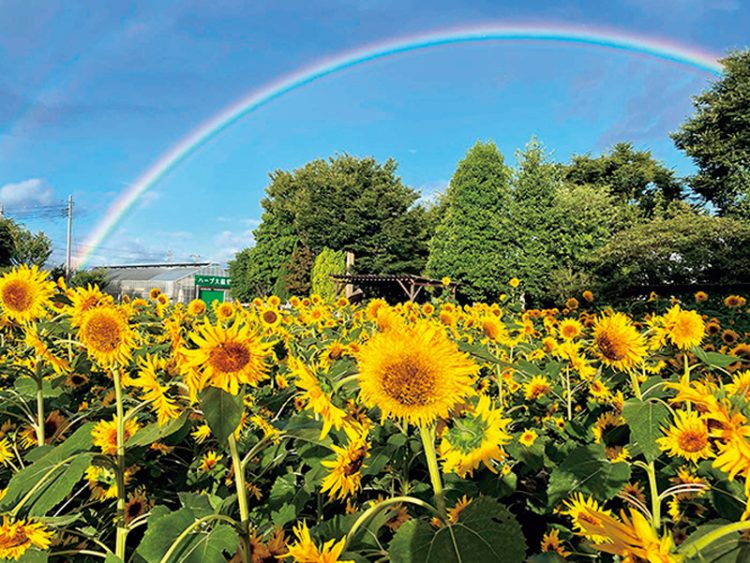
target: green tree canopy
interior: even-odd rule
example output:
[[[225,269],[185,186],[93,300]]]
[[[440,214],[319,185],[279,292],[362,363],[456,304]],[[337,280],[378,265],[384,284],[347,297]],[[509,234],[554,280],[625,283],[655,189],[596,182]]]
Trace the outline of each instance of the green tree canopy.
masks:
[[[417,203],[419,193],[404,185],[396,174],[397,164],[391,159],[382,164],[371,158],[360,158],[345,154],[326,160],[315,160],[292,172],[274,171],[262,203],[264,212],[261,223],[254,233],[255,246],[238,254],[230,266],[230,275],[243,277],[233,281],[235,295],[241,299],[282,289],[294,293],[308,292],[310,285],[310,272],[314,256],[325,248],[355,252],[355,271],[362,273],[421,273],[427,258],[428,242],[432,233],[424,207]]]
[[[496,300],[502,288],[511,276],[514,236],[510,228],[510,218],[512,199],[510,185],[510,171],[504,162],[503,156],[493,142],[477,142],[458,165],[444,197],[442,217],[431,242],[427,270],[428,274],[437,277],[449,276],[462,282],[460,293],[472,300]]]
[[[77,270],[73,275],[69,283],[70,287],[77,287],[98,286],[100,290],[105,290],[109,283],[105,270],[100,268],[93,268],[95,269],[83,270]]]
[[[51,240],[42,232],[33,233],[22,225],[9,218],[0,218],[0,265],[18,265],[23,264],[44,266],[51,255],[53,250]]]
[[[519,151],[516,156],[518,165],[513,177],[513,204],[511,221],[516,240],[515,251],[509,270],[516,276],[523,280],[525,293],[534,301],[539,301],[548,295],[548,273],[555,268],[556,249],[558,242],[553,235],[556,226],[553,211],[556,193],[560,187],[561,179],[561,171],[558,165],[549,161],[543,146],[536,138],[532,138],[523,151]]]
[[[346,253],[339,251],[335,251],[325,247],[318,255],[315,260],[312,270],[312,292],[319,295],[324,299],[331,300],[335,297],[335,283],[331,276],[335,274],[341,274],[345,273],[346,265]]]
[[[721,60],[724,66],[724,75],[706,91],[694,98],[695,113],[672,137],[677,147],[691,157],[699,171],[688,180],[693,190],[714,206],[720,214],[739,213],[750,218],[750,49],[733,53]]]
[[[609,294],[617,296],[634,287],[668,284],[724,284],[750,281],[750,226],[747,222],[734,218],[713,216],[681,207],[673,216],[658,217],[648,222],[638,224],[620,232],[594,254],[591,267],[598,279],[598,285]]]
[[[574,156],[565,171],[565,178],[568,182],[578,185],[587,185],[607,187],[612,195],[621,201],[635,204],[648,214],[652,213],[659,202],[668,202],[680,199],[683,191],[681,183],[675,178],[674,172],[653,157],[649,151],[636,151],[631,143],[616,143],[609,152],[596,157],[585,155]]]

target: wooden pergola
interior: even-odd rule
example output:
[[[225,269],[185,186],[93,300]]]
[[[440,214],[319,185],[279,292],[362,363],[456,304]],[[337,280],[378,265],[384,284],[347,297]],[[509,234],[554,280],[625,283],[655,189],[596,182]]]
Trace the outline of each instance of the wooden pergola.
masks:
[[[374,274],[351,275],[353,274],[332,274],[335,284],[337,298],[347,285],[352,285],[376,287],[399,285],[411,302],[415,301],[423,287],[444,287],[443,281],[409,274],[380,275]],[[454,296],[459,283],[452,280],[448,286]]]

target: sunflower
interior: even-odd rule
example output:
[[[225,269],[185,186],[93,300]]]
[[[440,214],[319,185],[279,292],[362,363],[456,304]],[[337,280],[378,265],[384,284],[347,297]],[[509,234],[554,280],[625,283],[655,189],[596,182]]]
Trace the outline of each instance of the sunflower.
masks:
[[[516,288],[520,285],[520,281],[518,278],[514,277],[510,279],[509,284],[512,288]]]
[[[320,436],[321,440],[327,436],[332,427],[338,430],[342,427],[347,416],[345,411],[333,404],[331,396],[324,391],[314,371],[303,362],[294,357],[290,356],[288,362],[291,372],[295,379],[295,385],[303,392],[301,398],[306,401],[307,407],[322,418],[323,424]]]
[[[132,493],[129,494],[125,507],[125,519],[126,523],[130,523],[134,519],[150,511],[153,506],[154,502],[148,499],[143,489],[139,489]]]
[[[79,340],[86,348],[90,357],[96,360],[101,366],[109,366],[115,363],[124,364],[131,358],[132,350],[135,344],[135,337],[128,324],[127,316],[123,309],[113,305],[104,305],[90,309],[83,314],[78,334]]]
[[[270,329],[276,328],[281,322],[281,316],[280,312],[276,309],[272,308],[267,308],[259,312],[259,316],[263,326]]]
[[[600,509],[599,505],[596,500],[590,497],[584,497],[583,493],[577,492],[568,500],[564,501],[565,510],[562,511],[562,514],[569,516],[573,523],[574,530],[596,544],[600,544],[609,541],[607,537],[599,533],[588,531],[589,526],[601,525],[601,517],[611,515],[611,511],[604,509]]]
[[[481,319],[481,326],[482,330],[487,337],[495,342],[504,343],[510,339],[506,326],[497,318],[492,316],[488,316]]]
[[[724,387],[729,396],[738,396],[744,398],[750,394],[750,370],[733,374],[732,382]]]
[[[19,560],[29,548],[33,546],[40,550],[47,550],[51,544],[52,533],[45,528],[44,524],[30,520],[19,520],[13,521],[9,520],[8,516],[3,516],[3,522],[0,526],[0,558],[6,559]]]
[[[350,442],[345,447],[332,446],[337,458],[333,460],[320,461],[322,465],[330,470],[329,474],[322,481],[322,492],[327,492],[330,499],[343,500],[353,495],[361,488],[361,470],[364,466],[364,461],[369,455],[369,445],[367,441],[366,431],[347,426],[345,430]]]
[[[234,315],[235,311],[234,307],[231,303],[223,302],[215,306],[215,311],[217,319],[224,321],[229,320]]]
[[[666,312],[663,318],[667,334],[672,343],[680,349],[686,350],[695,346],[699,346],[705,334],[705,324],[702,317],[696,311],[682,310],[679,305],[675,305]]]
[[[528,382],[523,385],[524,393],[526,400],[536,400],[548,393],[551,388],[551,384],[547,377],[543,375],[534,375]]]
[[[113,303],[113,299],[110,295],[104,294],[96,287],[89,285],[86,287],[81,287],[69,290],[66,295],[71,300],[70,313],[70,322],[75,327],[79,327],[85,313],[91,309],[101,305]]]
[[[666,436],[656,440],[661,450],[666,452],[672,457],[679,456],[696,463],[701,459],[714,456],[709,438],[709,431],[706,421],[695,411],[690,412],[679,410],[675,412],[675,424],[668,428],[662,429]]]
[[[70,368],[68,361],[62,358],[57,357],[43,339],[39,333],[37,326],[33,324],[30,324],[25,327],[25,345],[33,349],[35,353],[37,361],[42,360],[47,364],[51,366],[56,374],[60,374],[68,372]]]
[[[694,295],[695,300],[697,303],[701,303],[707,301],[709,296],[706,292],[702,291],[697,291]]]
[[[566,340],[572,340],[576,338],[582,334],[583,328],[582,324],[578,321],[574,319],[565,319],[558,325],[558,330],[560,337]]]
[[[722,333],[721,337],[724,344],[731,345],[735,344],[739,338],[738,334],[734,331],[730,329],[725,329]]]
[[[738,308],[742,307],[746,304],[746,300],[744,297],[736,295],[729,295],[724,299],[724,303],[726,307],[731,308]]]
[[[592,429],[593,434],[597,443],[601,443],[603,435],[606,429],[618,427],[625,424],[625,420],[618,414],[610,412],[605,412],[599,416]]]
[[[188,336],[199,348],[194,350],[183,350],[186,361],[184,367],[197,370],[201,375],[199,384],[201,388],[206,385],[220,388],[236,396],[242,383],[254,386],[267,377],[266,359],[270,356],[272,344],[261,341],[258,335],[252,332],[248,325],[242,325],[236,322],[226,329],[220,324],[214,325],[207,320]]]
[[[35,264],[30,268],[26,265],[21,265],[0,277],[0,304],[5,317],[17,322],[24,323],[40,319],[45,313],[45,307],[49,302],[55,288],[55,284],[47,279],[48,275],[46,271],[40,271]]]
[[[206,304],[203,300],[199,299],[194,299],[188,304],[188,308],[187,310],[189,315],[196,317],[201,315],[205,313],[207,308]]]
[[[161,294],[161,290],[157,287],[152,287],[149,291],[149,298],[152,300],[156,300],[159,295]]]
[[[644,337],[639,334],[628,317],[622,313],[613,313],[598,320],[594,328],[594,350],[602,360],[604,364],[620,370],[630,371],[643,361],[646,351],[646,345]]]
[[[599,542],[594,547],[601,551],[626,558],[627,561],[647,561],[651,563],[673,563],[677,560],[671,555],[674,545],[671,534],[660,538],[652,526],[640,512],[631,508],[629,519],[623,510],[619,519],[606,512],[588,507],[584,507],[579,517],[581,530],[581,534],[587,537],[592,535],[608,539],[606,542]]]
[[[11,445],[7,437],[2,437],[0,440],[0,465],[7,466],[9,461],[13,460],[14,457]]]
[[[199,471],[206,473],[212,470],[223,458],[223,456],[214,451],[209,451],[201,457],[201,460],[199,466]]]
[[[129,379],[128,385],[141,389],[141,399],[151,402],[151,406],[157,414],[159,426],[179,417],[180,411],[175,400],[165,394],[170,387],[161,384],[157,377],[157,372],[168,372],[168,360],[149,354],[138,359],[139,377]]]
[[[535,442],[538,437],[538,435],[536,431],[532,429],[527,429],[520,435],[518,439],[519,443],[520,443],[526,447],[531,447]]]
[[[594,300],[594,296],[593,292],[589,290],[585,290],[582,294],[583,298],[588,302],[593,302]]]
[[[544,534],[540,547],[541,552],[551,552],[555,553],[564,559],[571,555],[571,552],[565,550],[562,541],[559,537],[559,530],[554,529],[549,532]]]
[[[115,455],[117,452],[117,417],[114,415],[112,421],[103,420],[99,421],[94,428],[91,433],[94,446],[99,447],[104,455]],[[131,418],[126,420],[125,424],[124,441],[125,443],[137,432],[140,427],[136,421]]]
[[[447,417],[451,408],[473,393],[472,383],[480,368],[468,355],[460,351],[457,345],[448,339],[443,330],[426,321],[422,321],[400,331],[387,331],[375,335],[365,344],[358,355],[360,375],[360,396],[366,406],[379,408],[383,418],[392,417],[417,425],[429,425],[439,418]]]
[[[444,469],[446,473],[453,472],[463,478],[467,475],[471,476],[474,470],[483,464],[492,471],[496,472],[492,462],[501,462],[507,455],[501,447],[511,441],[511,436],[506,432],[510,419],[502,418],[501,412],[491,407],[490,398],[486,395],[482,395],[477,402],[475,407],[452,419],[452,425],[443,435],[439,450],[444,462]]]
[[[313,540],[305,521],[293,527],[293,531],[297,541],[288,545],[288,552],[283,555],[283,557],[291,557],[295,563],[355,563],[351,560],[341,560],[340,556],[346,544],[346,538],[342,538],[338,542],[334,539],[327,541],[319,549]]]
[[[191,433],[191,436],[195,439],[198,444],[202,443],[211,436],[211,431],[209,425],[205,423],[202,423],[195,428]]]

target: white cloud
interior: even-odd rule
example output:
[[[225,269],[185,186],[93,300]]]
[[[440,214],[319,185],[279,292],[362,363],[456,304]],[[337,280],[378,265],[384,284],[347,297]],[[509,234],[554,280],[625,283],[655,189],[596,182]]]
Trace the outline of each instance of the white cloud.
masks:
[[[236,253],[243,249],[253,245],[254,242],[252,230],[234,231],[226,230],[214,236],[214,253],[212,259],[223,263],[233,259]]]
[[[433,204],[437,202],[439,197],[446,191],[451,181],[440,179],[442,180],[433,181],[422,184],[417,189],[422,193],[418,202],[427,205]]]
[[[47,205],[53,202],[54,195],[54,191],[44,180],[37,178],[33,178],[16,183],[9,183],[0,187],[0,204],[7,208],[26,208],[38,205]]]

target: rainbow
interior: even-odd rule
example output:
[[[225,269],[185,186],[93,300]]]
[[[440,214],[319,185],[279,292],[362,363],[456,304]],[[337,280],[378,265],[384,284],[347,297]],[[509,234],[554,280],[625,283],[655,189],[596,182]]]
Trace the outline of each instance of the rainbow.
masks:
[[[663,39],[632,34],[616,30],[598,28],[595,32],[585,28],[554,24],[536,26],[500,24],[496,25],[439,31],[421,35],[404,37],[346,52],[295,71],[248,93],[191,131],[158,159],[113,202],[104,216],[86,238],[75,260],[76,267],[82,267],[119,224],[126,214],[147,191],[199,149],[246,115],[290,92],[334,73],[386,57],[434,47],[478,42],[505,41],[563,42],[570,44],[613,49],[647,56],[691,67],[712,74],[721,75],[722,67],[716,54]]]

